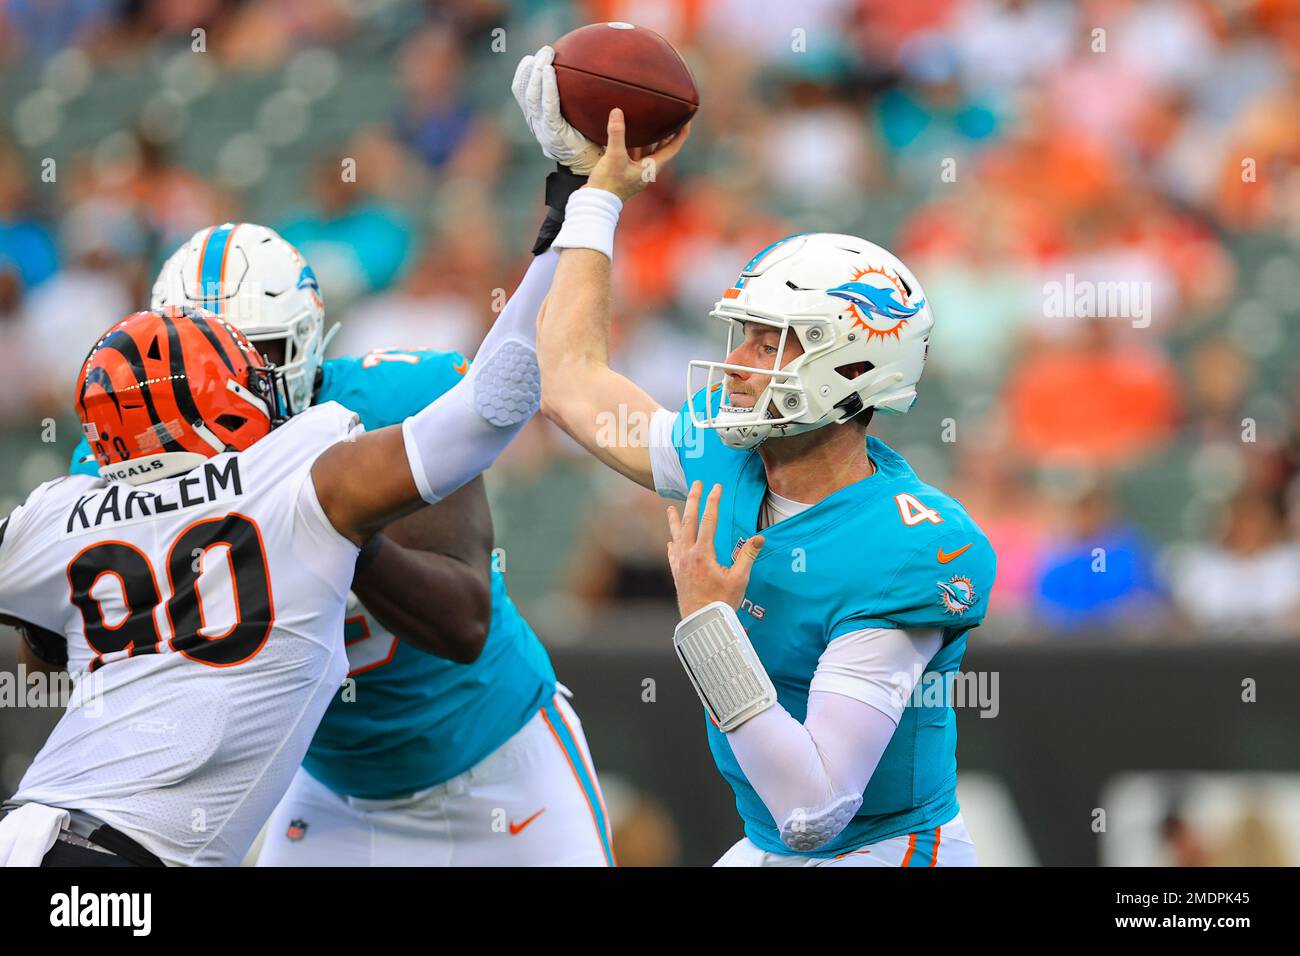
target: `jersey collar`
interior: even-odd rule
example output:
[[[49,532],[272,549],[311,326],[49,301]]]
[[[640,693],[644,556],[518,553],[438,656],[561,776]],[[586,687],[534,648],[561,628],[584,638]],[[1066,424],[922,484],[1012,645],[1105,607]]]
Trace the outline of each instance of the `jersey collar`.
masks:
[[[852,513],[880,495],[887,494],[889,489],[898,479],[910,476],[912,471],[906,460],[882,441],[867,435],[867,449],[875,468],[873,474],[840,489],[800,513],[762,531],[768,543],[758,560],[768,553],[780,553],[830,526],[850,520]],[[761,457],[754,451],[746,455],[736,476],[735,493],[724,497],[723,507],[730,512],[721,516],[720,527],[731,527],[733,542],[756,535],[763,499],[768,489],[766,474]]]

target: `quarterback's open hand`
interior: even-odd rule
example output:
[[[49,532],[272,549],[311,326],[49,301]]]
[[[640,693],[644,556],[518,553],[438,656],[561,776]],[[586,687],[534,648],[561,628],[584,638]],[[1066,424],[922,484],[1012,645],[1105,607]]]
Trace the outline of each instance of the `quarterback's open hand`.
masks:
[[[614,108],[610,114],[607,127],[607,147],[589,177],[587,186],[606,190],[625,200],[639,192],[656,179],[663,167],[673,159],[683,146],[690,133],[689,123],[668,138],[650,146],[637,148],[630,153],[625,144],[626,123],[622,109]]]
[[[714,484],[705,503],[703,514],[699,515],[703,484],[697,480],[691,487],[681,517],[673,507],[668,507],[668,518],[672,539],[668,546],[668,556],[677,591],[680,614],[684,618],[714,601],[723,601],[737,610],[745,593],[752,566],[764,543],[763,536],[757,535],[747,539],[736,555],[734,564],[729,567],[721,567],[716,558],[714,541],[722,486]]]
[[[537,54],[524,57],[518,65],[512,85],[512,92],[522,111],[529,128],[541,146],[544,154],[579,175],[589,175],[602,155],[602,149],[574,128],[562,115],[555,71],[553,66],[554,50],[549,46],[543,46]]]

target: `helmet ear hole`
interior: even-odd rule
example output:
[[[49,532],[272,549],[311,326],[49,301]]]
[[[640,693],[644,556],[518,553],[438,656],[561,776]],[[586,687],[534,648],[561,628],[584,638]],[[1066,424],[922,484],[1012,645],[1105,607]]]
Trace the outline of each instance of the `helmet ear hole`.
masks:
[[[836,367],[834,371],[846,380],[853,380],[865,374],[875,368],[874,364],[868,361],[860,361]]]
[[[236,431],[248,421],[245,417],[227,413],[219,416],[214,420],[214,424],[224,429],[231,431]]]

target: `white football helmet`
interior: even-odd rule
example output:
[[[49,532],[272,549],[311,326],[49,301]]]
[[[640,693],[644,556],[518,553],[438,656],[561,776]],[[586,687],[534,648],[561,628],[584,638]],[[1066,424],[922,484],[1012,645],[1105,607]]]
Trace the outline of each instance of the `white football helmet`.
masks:
[[[284,360],[277,366],[283,374],[291,415],[311,406],[317,373],[327,345],[338,326],[324,333],[324,307],[315,275],[299,251],[271,228],[256,224],[227,222],[200,230],[168,259],[159,273],[152,292],[152,309],[174,305],[209,310],[237,327],[254,345],[271,341],[284,342]]]
[[[722,390],[716,413],[707,401],[703,411],[689,405],[695,426],[717,430],[723,443],[735,448],[753,448],[768,438],[797,434],[848,420],[867,407],[889,414],[904,415],[915,401],[917,383],[923,370],[933,318],[920,284],[903,263],[885,249],[855,236],[815,233],[791,236],[767,246],[751,260],[709,315],[728,322],[727,355],[731,354],[745,323],[754,322],[781,330],[774,369],[731,364],[724,361],[693,360],[688,365],[688,395],[697,392],[697,371],[704,370],[707,394]],[[770,382],[751,409],[730,404],[727,376],[728,371],[770,376]],[[804,353],[783,366],[787,337],[794,333]],[[852,379],[836,370],[865,361],[866,372]]]

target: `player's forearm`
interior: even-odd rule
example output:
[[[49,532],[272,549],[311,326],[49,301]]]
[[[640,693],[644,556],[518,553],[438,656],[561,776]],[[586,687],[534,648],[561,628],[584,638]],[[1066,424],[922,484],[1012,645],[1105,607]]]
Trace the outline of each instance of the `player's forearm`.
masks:
[[[558,253],[548,251],[534,258],[525,276],[479,348],[469,373],[454,387],[427,408],[405,420],[403,429],[409,466],[424,502],[439,502],[487,469],[538,408],[540,401],[540,376],[536,351],[537,316],[551,286],[558,261]]]
[[[48,674],[56,674],[66,670],[66,663],[54,663],[44,660],[33,651],[24,640],[20,640],[17,650],[17,662],[29,672],[38,672]]]
[[[477,659],[485,644],[491,617],[491,589],[487,565],[476,569],[457,557],[402,546],[381,533],[378,548],[369,564],[354,577],[352,589],[368,611],[396,636],[424,652],[468,664]]]
[[[615,230],[623,202],[605,190],[586,188],[573,192],[568,201],[565,222],[553,245],[562,252],[538,334],[538,357],[542,372],[544,404],[562,418],[592,389],[593,377],[608,366],[611,295],[611,266]]]
[[[611,302],[611,262],[603,253],[587,248],[561,249],[558,264],[538,334],[538,354],[545,388],[550,383],[553,390],[561,392],[567,384],[558,373],[590,374],[589,369],[608,367]]]

